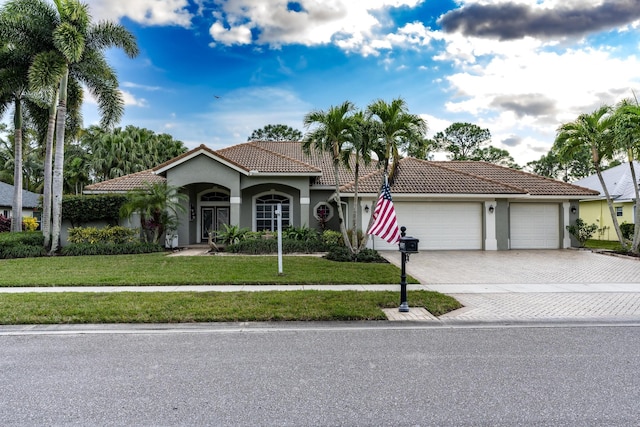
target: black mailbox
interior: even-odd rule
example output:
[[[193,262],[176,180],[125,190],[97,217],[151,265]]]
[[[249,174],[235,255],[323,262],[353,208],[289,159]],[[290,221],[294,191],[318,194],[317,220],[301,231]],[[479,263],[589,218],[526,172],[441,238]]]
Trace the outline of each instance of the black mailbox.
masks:
[[[418,253],[418,247],[419,239],[412,237],[400,237],[399,248],[400,252],[409,253]]]

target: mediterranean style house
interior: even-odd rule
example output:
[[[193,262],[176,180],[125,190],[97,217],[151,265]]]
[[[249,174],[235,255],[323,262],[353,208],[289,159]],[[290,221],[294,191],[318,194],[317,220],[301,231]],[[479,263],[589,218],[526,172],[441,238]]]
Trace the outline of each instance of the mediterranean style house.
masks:
[[[252,141],[217,150],[202,145],[151,169],[85,187],[85,194],[99,194],[130,191],[146,182],[166,182],[181,189],[189,197],[178,231],[178,246],[185,246],[206,242],[209,230],[219,230],[225,223],[255,230],[276,230],[276,208],[281,203],[283,225],[339,229],[337,209],[342,209],[348,228],[351,224],[355,189],[353,159],[351,168],[340,166],[338,179],[342,198],[341,206],[330,200],[335,192],[334,168],[330,154],[313,152],[308,155],[304,153],[301,142]],[[565,227],[578,218],[579,200],[597,196],[597,191],[484,162],[460,161],[427,161],[404,157],[390,186],[399,224],[408,228],[406,234],[420,239],[420,250],[450,250],[459,249],[492,250],[555,248],[569,248],[573,242]],[[383,171],[372,164],[360,166],[358,194],[358,228],[366,230],[378,197],[383,177]],[[368,242],[371,248],[397,250],[396,246],[374,237]]]

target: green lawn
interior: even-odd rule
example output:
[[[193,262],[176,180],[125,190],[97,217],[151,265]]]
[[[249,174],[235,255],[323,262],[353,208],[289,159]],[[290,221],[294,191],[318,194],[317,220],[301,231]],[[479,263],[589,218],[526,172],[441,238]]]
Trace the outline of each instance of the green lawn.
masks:
[[[0,294],[0,324],[121,323],[173,323],[177,322],[359,320],[386,320],[381,308],[394,308],[399,306],[399,288],[398,292],[318,291],[214,292],[128,292],[102,293],[78,292]],[[32,258],[12,260],[0,260],[0,286],[67,286],[251,284],[399,284],[400,270],[391,264],[339,263],[316,257],[300,256],[283,257],[283,275],[278,275],[277,258],[273,256],[192,256],[168,257],[163,254],[141,255]],[[434,315],[440,315],[461,307],[455,299],[435,292],[409,291],[408,298],[410,306],[425,308]],[[418,283],[415,279],[408,277],[408,283]]]
[[[277,256],[184,256],[168,257],[163,253],[138,255],[62,257],[53,257],[0,260],[0,286],[81,286],[146,285],[267,284],[399,284],[400,270],[391,264],[354,263],[341,263],[310,256],[287,256],[283,258],[283,275],[278,274]],[[415,279],[408,277],[408,283],[418,283]]]
[[[165,323],[241,321],[335,321],[358,320],[386,320],[381,308],[396,308],[399,304],[399,292],[317,291],[268,291],[264,292],[182,292],[156,293],[134,292],[100,293],[43,293],[5,294],[0,296],[0,324],[59,324],[82,323]],[[439,315],[461,307],[455,299],[435,292],[419,291],[408,291],[408,301],[411,307],[424,307],[434,315]]]
[[[621,249],[620,243],[616,240],[617,241],[611,241],[592,239],[590,239],[585,242],[585,248],[596,249],[602,249],[609,250],[620,251]]]

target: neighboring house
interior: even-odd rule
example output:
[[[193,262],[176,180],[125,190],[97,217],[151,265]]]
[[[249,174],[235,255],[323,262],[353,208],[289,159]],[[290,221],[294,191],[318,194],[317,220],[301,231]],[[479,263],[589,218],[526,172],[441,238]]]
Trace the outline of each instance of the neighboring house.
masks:
[[[14,187],[13,185],[2,182],[0,182],[0,214],[8,218],[12,217],[12,210]],[[23,190],[22,194],[23,216],[36,216],[40,221],[40,212],[38,211],[40,195],[29,191]]]
[[[391,188],[399,224],[407,227],[407,234],[420,239],[420,249],[473,249],[496,250],[546,248],[565,248],[571,246],[571,239],[565,228],[577,218],[578,201],[598,194],[592,190],[483,162],[435,162],[406,158],[401,161]],[[178,231],[179,246],[206,242],[208,230],[218,230],[226,223],[258,231],[276,229],[276,207],[280,202],[283,207],[283,225],[339,229],[336,203],[328,202],[335,191],[333,164],[330,155],[315,153],[305,155],[300,142],[261,142],[251,141],[215,151],[202,145],[153,169],[85,187],[86,194],[125,192],[141,186],[142,182],[166,180],[170,185],[181,187],[190,199]],[[382,172],[376,165],[361,167],[359,189],[359,228],[365,230],[379,194]],[[353,170],[341,167],[339,176],[346,224],[350,228],[354,195]],[[398,249],[377,238],[372,238],[369,245],[378,249]]]
[[[613,206],[619,224],[625,223],[634,223],[636,204],[634,186],[629,163],[624,163],[603,171],[602,174],[605,184],[613,202]],[[593,237],[601,240],[618,240],[604,192],[598,176],[594,174],[575,182],[574,184],[595,190],[600,194],[596,199],[580,200],[580,217],[588,224],[598,224],[598,229]],[[633,165],[637,180],[640,180],[640,162],[634,160]]]

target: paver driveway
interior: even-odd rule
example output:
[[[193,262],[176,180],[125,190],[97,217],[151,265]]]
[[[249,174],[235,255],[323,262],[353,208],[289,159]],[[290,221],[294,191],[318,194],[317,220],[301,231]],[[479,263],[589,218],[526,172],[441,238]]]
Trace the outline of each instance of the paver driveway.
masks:
[[[463,304],[464,308],[440,317],[440,321],[500,321],[538,321],[561,320],[565,321],[590,320],[640,321],[640,259],[632,259],[578,250],[529,250],[525,251],[443,251],[423,252],[411,255],[406,271],[429,289],[451,295]],[[394,264],[400,265],[400,254],[396,252],[383,252],[384,256]]]
[[[417,278],[423,284],[547,284],[634,283],[640,284],[640,260],[595,253],[585,250],[516,250],[514,251],[425,251],[411,255],[407,267],[407,272]],[[396,265],[400,265],[400,253],[387,251],[383,255]]]

